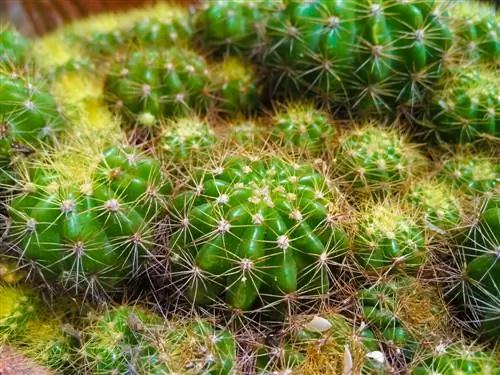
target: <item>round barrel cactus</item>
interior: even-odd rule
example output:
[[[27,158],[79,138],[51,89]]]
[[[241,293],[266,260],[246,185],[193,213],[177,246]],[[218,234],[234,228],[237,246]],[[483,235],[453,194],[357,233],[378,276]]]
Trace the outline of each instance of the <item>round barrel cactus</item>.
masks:
[[[265,36],[265,25],[267,20],[273,12],[280,8],[282,0],[252,0],[248,1],[232,0],[222,0],[210,1],[202,1],[202,5],[197,9],[193,16],[193,26],[195,30],[195,35],[198,36],[199,44],[217,54],[231,53],[248,54],[252,55],[260,46]]]
[[[469,62],[482,62],[491,63],[494,65],[500,63],[500,21],[493,4],[485,4],[473,1],[466,0],[453,3],[449,10],[449,21],[456,35],[457,49],[457,53],[458,57]]]
[[[428,253],[425,226],[418,219],[417,214],[408,207],[395,201],[385,200],[379,203],[370,202],[359,210],[357,217],[356,231],[353,245],[354,253],[360,265],[365,271],[378,273],[396,270],[403,270],[407,272],[415,272],[427,261]]]
[[[452,143],[469,143],[484,138],[500,139],[500,78],[494,71],[484,67],[461,68],[453,70],[451,75],[444,81],[442,90],[437,90],[429,108],[428,121],[439,140]]]
[[[493,375],[500,372],[500,367],[493,354],[487,348],[483,348],[460,342],[452,342],[449,344],[438,344],[433,350],[429,350],[416,360],[411,369],[411,375],[430,375],[439,374],[444,375],[467,374],[476,374]]]
[[[357,191],[362,192],[377,193],[381,191],[390,192],[400,190],[420,168],[424,161],[416,146],[411,144],[397,129],[385,129],[377,127],[375,123],[368,124],[347,132],[340,137],[337,148],[333,155],[334,161],[337,165],[337,174]]]
[[[478,331],[486,337],[496,338],[500,333],[500,296],[498,292],[500,285],[500,259],[499,255],[500,243],[500,196],[498,192],[487,200],[483,206],[477,223],[471,227],[469,233],[458,248],[454,258],[457,278],[453,289],[458,295],[455,299],[462,311],[466,312],[465,321],[466,325]]]
[[[63,121],[54,98],[40,82],[33,83],[28,79],[15,75],[6,75],[0,74],[0,159],[8,160],[17,153],[30,153],[37,149],[41,144],[51,142],[63,126]]]
[[[458,154],[444,161],[438,173],[438,178],[450,184],[454,187],[469,195],[483,194],[489,192],[494,191],[500,182],[500,167],[496,158],[492,158],[479,154],[474,154],[465,153]]]
[[[326,312],[318,315],[299,315],[294,317],[288,323],[283,335],[269,345],[259,345],[255,355],[256,359],[257,374],[294,373],[307,375],[326,374],[343,374],[351,372],[365,375],[372,374],[388,374],[389,367],[372,331],[365,327],[354,327],[346,318],[339,314]]]
[[[246,64],[241,60],[233,57],[227,57],[221,64],[215,66],[211,69],[214,73],[214,89],[217,98],[215,103],[216,111],[226,115],[233,115],[237,113],[247,113],[253,110],[258,106],[258,102],[260,95],[260,86],[253,66]]]
[[[80,176],[70,169],[71,156],[60,164],[35,164],[26,170],[7,206],[11,222],[9,240],[23,261],[35,266],[38,273],[45,281],[58,281],[66,287],[92,294],[114,289],[120,281],[126,281],[136,273],[153,245],[155,236],[155,220],[163,211],[166,196],[170,190],[170,184],[165,181],[158,162],[133,149],[112,146],[102,151],[99,164],[92,169],[93,160],[88,170],[84,165]]]
[[[425,0],[399,1],[393,0],[336,1],[326,0],[304,1],[294,0],[287,2],[281,11],[275,12],[267,24],[268,42],[263,49],[262,58],[279,90],[295,91],[301,95],[303,91],[308,91],[328,101],[342,103],[348,100],[350,109],[363,112],[391,112],[400,104],[414,105],[422,101],[441,73],[441,60],[452,43],[452,34],[433,3]]]
[[[186,117],[178,120],[171,121],[169,125],[163,128],[158,142],[158,146],[164,157],[168,161],[178,162],[185,161],[193,162],[197,156],[203,158],[204,153],[208,152],[209,148],[216,143],[216,138],[212,129],[205,121],[195,117]]]
[[[29,40],[23,36],[15,29],[7,25],[0,25],[0,68],[7,68],[7,69],[19,67],[23,67],[27,60],[31,46]]]
[[[134,51],[124,57],[123,61],[113,63],[107,75],[106,82],[107,96],[111,106],[117,109],[129,119],[134,119],[139,123],[145,126],[153,126],[162,116],[173,117],[206,111],[210,101],[210,92],[209,87],[210,79],[206,63],[203,57],[191,51],[175,48],[160,52],[156,50],[144,50]]]
[[[292,103],[275,113],[273,117],[272,139],[279,144],[283,146],[287,146],[316,154],[320,154],[326,151],[327,147],[331,147],[334,143],[338,132],[336,127],[325,111],[317,110],[312,104]]]
[[[347,213],[343,197],[313,165],[306,163],[298,164],[275,156],[256,158],[237,155],[230,155],[224,158],[214,158],[213,164],[192,173],[193,178],[176,198],[170,211],[173,231],[170,241],[171,253],[169,257],[173,270],[173,276],[187,297],[197,304],[210,304],[222,299],[232,308],[241,311],[249,310],[259,305],[264,306],[271,300],[286,300],[295,296],[305,295],[317,298],[326,294],[330,287],[331,266],[347,250],[348,239],[336,215]]]

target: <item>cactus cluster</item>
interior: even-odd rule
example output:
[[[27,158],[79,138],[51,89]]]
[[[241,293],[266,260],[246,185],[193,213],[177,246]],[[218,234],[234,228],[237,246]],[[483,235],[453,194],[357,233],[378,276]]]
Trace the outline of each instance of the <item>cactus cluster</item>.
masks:
[[[30,41],[13,28],[8,25],[0,25],[0,68],[10,68],[23,67],[27,60],[30,50]]]

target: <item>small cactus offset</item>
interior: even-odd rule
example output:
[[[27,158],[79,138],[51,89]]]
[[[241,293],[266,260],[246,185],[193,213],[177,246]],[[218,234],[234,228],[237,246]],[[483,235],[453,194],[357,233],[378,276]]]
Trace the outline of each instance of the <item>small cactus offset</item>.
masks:
[[[335,144],[338,134],[338,130],[335,124],[329,117],[326,111],[318,110],[311,104],[299,103],[292,103],[280,109],[277,110],[272,119],[272,132],[271,139],[281,146],[295,148],[301,151],[309,152],[317,155],[325,152],[327,148]]]
[[[343,316],[337,313],[327,313],[316,315],[297,315],[287,323],[287,327],[277,342],[267,346],[260,344],[256,352],[256,374],[301,374],[306,375],[329,374],[388,374],[390,367],[385,359],[372,331],[366,327],[355,327]]]
[[[475,66],[471,68],[457,68],[451,71],[452,76],[447,77],[443,83],[444,89],[436,91],[430,107],[430,113],[427,120],[432,125],[430,129],[436,133],[438,140],[453,143],[468,143],[483,139],[490,139],[498,141],[500,137],[500,78],[495,72],[485,67]]]
[[[265,37],[265,28],[267,20],[271,17],[272,13],[279,10],[283,0],[253,0],[249,1],[231,0],[227,1],[223,0],[217,0],[215,1],[204,1],[202,5],[196,10],[193,16],[193,21],[194,33],[198,40],[199,44],[216,54],[237,53],[251,56],[257,52],[261,46]]]
[[[425,166],[425,160],[416,146],[411,144],[401,132],[395,129],[384,129],[377,126],[375,122],[371,122],[344,133],[338,141],[338,146],[333,152],[333,161],[337,166],[337,174],[357,192],[378,194],[382,192],[396,192],[402,188],[411,181],[412,177],[420,171],[421,167]]]
[[[169,162],[184,162],[188,161],[192,163],[198,158],[202,158],[216,142],[216,137],[213,130],[206,121],[196,117],[185,117],[177,120],[171,120],[163,127],[157,143],[157,147],[165,160]]]
[[[255,109],[258,105],[261,89],[254,67],[240,59],[233,57],[227,57],[223,62],[218,65],[212,66],[211,69],[214,75],[214,90],[216,95],[215,102],[215,110],[222,115],[231,116],[240,113],[248,113]]]
[[[480,153],[468,153],[464,152],[447,159],[443,163],[437,174],[439,179],[468,195],[479,195],[494,191],[500,183],[500,167],[496,158],[487,156]]]
[[[163,175],[158,162],[132,148],[110,146],[94,158],[73,152],[66,155],[62,152],[54,154],[52,161],[27,166],[16,186],[7,207],[11,223],[11,228],[8,239],[22,261],[34,266],[37,274],[47,281],[58,281],[68,288],[94,296],[103,291],[108,292],[137,273],[153,245],[155,234],[155,220],[161,215],[166,203],[166,197],[170,191],[170,185]]]
[[[19,32],[9,25],[5,25],[0,24],[0,69],[23,68],[29,56],[31,45],[30,41],[19,33]]]
[[[419,210],[413,210],[404,203],[394,199],[386,199],[381,202],[368,201],[365,205],[358,209],[353,247],[354,254],[359,264],[365,272],[378,274],[391,272],[399,270],[410,273],[417,272],[419,268],[425,264],[430,256],[427,241],[427,235],[425,226],[419,219]]]
[[[207,111],[211,100],[210,86],[211,78],[204,58],[192,51],[176,48],[172,48],[161,52],[154,50],[140,50],[131,52],[122,57],[123,61],[115,61],[107,75],[106,86],[108,100],[111,106],[123,113],[126,119],[130,119],[143,126],[150,127],[158,122],[161,117],[175,117],[190,114],[202,113]]]
[[[455,34],[457,46],[456,46],[458,58],[469,62],[478,62],[489,63],[493,65],[500,63],[500,20],[498,17],[493,3],[487,4],[466,0],[453,3],[449,10],[449,20]]]
[[[500,373],[500,367],[496,358],[488,349],[475,346],[459,341],[460,342],[441,343],[437,345],[432,349],[425,352],[415,360],[410,371],[411,375],[431,375],[438,374],[445,375],[468,374],[494,375]]]
[[[170,239],[171,254],[169,255],[174,279],[188,297],[197,304],[211,304],[223,299],[231,308],[241,311],[265,307],[271,301],[292,301],[302,295],[318,298],[328,293],[335,263],[347,251],[348,241],[342,220],[349,210],[344,198],[325,176],[312,165],[307,163],[298,163],[272,155],[256,157],[240,155],[213,158],[213,163],[192,173],[192,180],[183,188],[170,209],[173,233]]]
[[[18,154],[32,153],[42,144],[52,142],[63,127],[63,120],[54,98],[47,90],[46,86],[41,82],[33,81],[29,78],[12,74],[0,73],[0,160],[7,161]]]

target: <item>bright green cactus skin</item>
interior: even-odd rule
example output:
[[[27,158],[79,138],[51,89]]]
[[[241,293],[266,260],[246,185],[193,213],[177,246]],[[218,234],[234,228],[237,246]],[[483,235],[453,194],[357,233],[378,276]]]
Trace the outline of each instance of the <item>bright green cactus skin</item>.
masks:
[[[341,374],[345,369],[345,352],[347,346],[353,360],[353,373],[366,374],[388,374],[388,368],[387,363],[379,362],[365,356],[370,352],[381,351],[371,329],[365,328],[355,329],[342,315],[334,313],[326,313],[324,318],[320,316],[296,316],[289,331],[282,339],[279,346],[263,347],[258,349],[256,363],[258,374],[283,373],[288,373],[308,375],[325,374]]]
[[[483,138],[500,138],[500,77],[486,68],[475,67],[467,69],[452,70],[453,75],[446,80],[443,90],[436,91],[435,96],[431,103],[429,120],[439,139],[451,143],[468,143]]]
[[[215,77],[215,82],[214,82],[217,98],[216,110],[224,114],[233,115],[238,112],[247,113],[251,111],[257,107],[260,94],[260,87],[253,67],[234,57],[225,58],[220,66],[216,66],[211,69],[214,73]]]
[[[146,125],[153,125],[160,116],[177,116],[206,111],[208,106],[210,94],[208,86],[210,81],[205,60],[194,52],[174,48],[160,52],[153,50],[141,50],[130,53],[125,59],[124,63],[114,63],[107,76],[106,87],[109,100],[112,106],[122,111],[127,118],[138,116],[138,121]]]
[[[193,162],[198,154],[202,156],[216,143],[216,138],[213,131],[207,123],[197,118],[186,117],[172,122],[168,127],[164,128],[159,140],[159,147],[166,160],[178,162],[181,161],[188,161]]]
[[[460,226],[462,215],[461,204],[455,194],[449,186],[435,181],[416,181],[406,196],[409,203],[413,206],[423,211],[424,215],[424,221],[429,228],[437,233],[444,234],[453,230]]]
[[[211,50],[215,53],[221,54],[226,53],[237,53],[252,54],[260,45],[264,37],[266,21],[274,11],[278,10],[281,4],[281,0],[262,0],[252,1],[229,0],[227,1],[221,0],[215,1],[204,1],[202,7],[196,11],[193,18],[193,22],[195,33],[199,38],[202,46]]]
[[[418,222],[409,208],[387,200],[386,201],[369,205],[358,213],[357,228],[354,240],[354,249],[357,260],[364,269],[370,272],[383,272],[393,270],[404,270],[408,272],[415,271],[426,262],[427,255],[425,227]]]
[[[0,68],[22,67],[25,63],[31,47],[28,39],[27,39],[15,30],[7,26],[0,26]]]
[[[272,139],[283,146],[290,146],[297,149],[309,151],[313,154],[318,154],[324,152],[328,146],[334,144],[337,133],[337,129],[328,117],[327,113],[316,109],[313,105],[307,104],[292,104],[282,110],[277,112],[274,117],[274,123],[272,131]]]
[[[461,271],[461,281],[456,288],[457,292],[461,294],[460,302],[467,313],[468,323],[475,325],[480,324],[479,331],[487,337],[497,338],[500,333],[500,296],[498,292],[500,288],[500,197],[498,193],[489,199],[480,216],[478,224],[473,227],[460,247],[461,263],[466,263],[459,265],[465,268]]]
[[[155,218],[161,215],[170,186],[163,178],[158,161],[141,155],[133,149],[122,149],[113,146],[103,152],[101,162],[91,180],[81,185],[70,182],[66,184],[58,179],[58,175],[43,167],[31,170],[31,181],[20,183],[21,193],[13,198],[8,208],[12,223],[11,241],[16,245],[23,260],[33,262],[39,266],[39,271],[45,280],[59,280],[67,287],[94,293],[102,289],[109,291],[119,282],[133,276],[151,248],[154,240]]]
[[[170,242],[173,249],[171,256],[175,276],[184,287],[186,295],[197,304],[207,304],[223,297],[228,305],[235,309],[245,311],[268,299],[281,299],[288,295],[305,295],[319,297],[329,290],[329,265],[345,252],[348,240],[344,231],[336,222],[334,212],[342,207],[343,199],[320,173],[307,163],[297,164],[275,157],[254,160],[233,155],[201,171],[176,199],[171,210],[174,231]]]
[[[445,375],[494,375],[500,373],[500,367],[492,355],[487,352],[468,345],[457,343],[453,343],[449,345],[441,345],[436,348],[435,352],[428,355],[411,372],[412,375],[432,375],[436,374]]]
[[[500,23],[495,10],[493,4],[482,4],[472,1],[458,2],[449,8],[450,12],[450,22],[455,32],[458,44],[458,51],[459,57],[464,58],[468,61],[475,62],[480,61],[495,64],[500,63]]]
[[[16,76],[0,75],[0,159],[8,159],[18,152],[30,153],[43,142],[50,142],[61,129],[63,125],[61,116],[54,98],[43,86],[35,86],[24,79]]]
[[[116,52],[124,45],[126,37],[127,37],[126,33],[120,30],[116,30],[111,32],[101,32],[97,31],[90,34],[85,43],[91,55],[96,56],[102,55],[106,56],[110,56]]]
[[[160,324],[161,319],[144,310],[136,307],[121,306],[111,309],[97,318],[87,329],[84,333],[84,340],[80,354],[84,364],[85,372],[94,375],[117,374],[125,374],[134,369],[140,368],[142,360],[148,357],[155,350],[147,340],[147,338],[154,326]]]
[[[25,332],[28,321],[34,317],[39,303],[38,297],[31,291],[25,288],[12,285],[0,285],[0,298],[1,302],[0,307],[0,345],[5,342],[19,337]]]
[[[284,82],[284,86],[293,86],[291,91],[312,91],[324,99],[342,102],[351,98],[350,108],[364,112],[391,112],[399,104],[415,104],[422,101],[428,88],[432,86],[440,74],[442,56],[451,47],[452,39],[450,31],[435,10],[434,2],[430,0],[398,1],[387,0],[339,1],[323,0],[307,1],[289,0],[282,11],[276,12],[267,24],[267,31],[270,41],[264,50],[263,62],[269,69],[276,82]]]
[[[481,194],[492,191],[500,184],[500,166],[496,160],[478,155],[458,155],[445,161],[438,174],[439,178],[449,183],[454,187],[459,189],[468,195]]]
[[[163,374],[180,373],[190,375],[200,374],[213,375],[235,375],[239,373],[237,369],[237,344],[234,336],[227,330],[216,327],[207,320],[200,319],[188,320],[167,325],[161,332],[161,339],[155,344],[159,351],[143,362],[146,366],[141,369],[143,373],[152,374]]]
[[[400,189],[402,185],[408,182],[421,163],[423,159],[416,148],[395,130],[385,130],[377,127],[373,124],[369,124],[358,129],[352,130],[341,137],[335,155],[335,161],[338,166],[338,174],[357,190],[370,192],[389,191]]]

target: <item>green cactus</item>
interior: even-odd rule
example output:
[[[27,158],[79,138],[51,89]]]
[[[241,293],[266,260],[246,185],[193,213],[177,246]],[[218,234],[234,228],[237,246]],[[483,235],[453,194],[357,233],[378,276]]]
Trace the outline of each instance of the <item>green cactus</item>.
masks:
[[[462,220],[462,209],[460,201],[455,193],[448,184],[440,182],[436,180],[417,180],[411,187],[405,196],[410,205],[422,211],[424,222],[429,229],[438,234],[452,234],[454,230],[460,227]]]
[[[268,68],[275,84],[303,95],[303,91],[308,91],[328,101],[343,103],[348,99],[350,109],[363,112],[391,112],[400,104],[414,105],[422,101],[441,73],[441,60],[452,44],[452,35],[432,1],[421,0],[403,1],[390,0],[338,1],[315,0],[311,1],[292,0],[287,2],[281,11],[275,12],[267,24],[267,33],[269,41],[263,49],[263,62]]]
[[[493,4],[484,4],[473,1],[460,1],[453,3],[449,9],[450,22],[456,36],[458,57],[470,62],[486,62],[494,65],[500,63],[500,20],[497,15]]]
[[[460,342],[453,342],[449,344],[440,344],[435,347],[433,351],[428,351],[421,356],[412,367],[411,372],[412,375],[432,375],[436,374],[445,375],[454,375],[458,374],[471,375],[494,375],[500,373],[500,367],[493,354],[489,353],[488,349],[484,349]]]
[[[35,317],[37,307],[40,302],[38,296],[31,290],[25,287],[13,285],[0,285],[0,347],[4,343],[18,338],[23,335],[27,327],[29,320]]]
[[[225,138],[230,144],[234,144],[241,147],[246,147],[263,146],[268,138],[267,129],[262,124],[260,119],[238,119],[233,121],[229,124]]]
[[[161,116],[178,116],[207,111],[210,101],[210,78],[204,58],[196,53],[186,50],[173,48],[160,52],[153,50],[142,50],[131,52],[123,62],[118,61],[113,64],[107,75],[106,84],[107,95],[111,106],[121,111],[128,118],[136,119],[141,125],[150,126],[155,124]]]
[[[300,295],[314,297],[323,296],[329,291],[331,267],[346,250],[349,241],[339,221],[348,211],[343,197],[313,165],[306,163],[299,164],[274,156],[251,157],[236,155],[213,157],[213,163],[192,173],[192,180],[174,200],[171,212],[172,229],[170,262],[173,268],[173,276],[178,282],[186,296],[197,304],[209,304],[223,298],[230,307],[240,311],[245,311],[259,305],[265,305],[272,299],[280,301]]]
[[[349,373],[364,374],[388,374],[389,367],[374,336],[373,332],[365,327],[356,328],[345,318],[339,313],[328,313],[317,315],[300,315],[293,318],[285,332],[284,337],[280,337],[280,342],[268,347],[259,345],[256,355],[256,365],[258,374],[284,373],[309,375],[324,374],[345,374]]]
[[[327,147],[331,147],[335,142],[337,138],[337,129],[335,125],[329,118],[328,114],[324,111],[318,110],[311,104],[297,103],[292,103],[275,113],[272,121],[273,125],[271,138],[282,146],[290,146],[297,149],[315,154],[320,154],[326,151]]]
[[[417,173],[424,162],[424,158],[419,152],[416,146],[411,144],[397,129],[390,129],[386,130],[378,127],[372,122],[348,132],[340,137],[337,148],[334,152],[334,161],[337,165],[337,173],[358,192],[380,193],[380,191],[391,192],[399,190],[410,181],[412,176]]]
[[[362,311],[363,317],[369,327],[374,330],[381,341],[385,343],[393,354],[401,353],[410,361],[420,345],[437,342],[443,337],[449,336],[451,332],[450,327],[450,319],[444,302],[437,289],[424,285],[416,279],[409,277],[397,277],[381,281],[358,291],[358,298]]]
[[[13,28],[8,25],[0,25],[0,68],[8,68],[23,67],[27,61],[31,46],[29,40],[23,36]]]
[[[195,30],[195,35],[199,40],[199,44],[217,54],[234,53],[251,55],[257,51],[265,38],[265,25],[271,14],[280,8],[282,0],[272,0],[244,1],[236,0],[222,1],[218,0],[216,1],[204,1],[199,9],[197,9],[193,17],[193,26]]]
[[[184,162],[188,161],[193,162],[198,157],[203,158],[204,153],[208,152],[211,146],[216,143],[216,138],[212,129],[205,121],[195,117],[187,117],[171,121],[170,125],[164,127],[158,141],[158,147],[164,156],[165,160],[175,162]]]
[[[79,355],[83,364],[83,372],[93,375],[118,374],[125,374],[138,369],[143,361],[154,349],[147,340],[148,335],[162,322],[161,318],[139,307],[125,306],[111,307],[105,312],[93,318],[90,324],[83,332],[82,346]]]
[[[479,219],[470,229],[469,233],[454,252],[453,266],[456,271],[456,277],[450,295],[454,296],[454,301],[461,311],[465,312],[465,325],[479,332],[486,337],[496,338],[500,333],[500,297],[498,291],[500,287],[500,196],[498,192],[487,199],[480,211]]]
[[[500,81],[498,74],[488,68],[475,66],[471,68],[460,67],[451,71],[451,75],[444,80],[443,89],[436,91],[429,110],[428,121],[432,129],[436,134],[439,140],[452,143],[468,143],[484,138],[500,139],[500,97],[499,93]]]
[[[207,319],[196,318],[176,321],[170,321],[162,329],[155,342],[156,351],[150,357],[143,361],[142,373],[153,374],[167,374],[180,373],[188,375],[202,374],[213,375],[234,375],[239,374],[237,360],[237,344],[234,335],[226,329],[217,327]]]
[[[366,271],[380,273],[390,272],[394,270],[403,270],[407,272],[416,272],[427,260],[428,256],[427,241],[425,227],[418,219],[418,211],[413,211],[408,206],[395,200],[387,199],[381,202],[368,202],[358,210],[355,236],[353,247],[355,256],[361,267]]]
[[[260,94],[260,87],[253,67],[239,59],[232,57],[227,57],[221,64],[215,66],[210,70],[214,72],[214,88],[217,97],[216,110],[222,114],[233,115],[236,113],[247,113],[253,110],[257,107]]]
[[[496,189],[500,181],[500,166],[495,158],[491,158],[479,153],[474,154],[470,153],[460,153],[444,161],[438,173],[438,178],[450,184],[454,187],[469,195],[475,195],[490,192]]]
[[[63,121],[54,98],[40,82],[33,82],[28,78],[15,75],[5,75],[0,73],[0,160],[7,161],[18,153],[30,153],[43,143],[51,142],[62,129]]]
[[[154,243],[155,221],[163,212],[166,195],[170,190],[170,184],[165,181],[158,162],[132,148],[110,146],[95,158],[87,156],[89,149],[80,150],[81,154],[70,151],[67,155],[61,152],[55,154],[52,162],[40,162],[26,168],[7,207],[12,224],[9,239],[23,261],[36,265],[39,274],[45,281],[58,281],[67,287],[93,296],[101,291],[112,291],[120,281],[126,281],[137,272]]]

